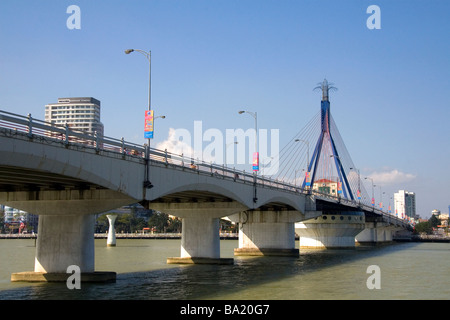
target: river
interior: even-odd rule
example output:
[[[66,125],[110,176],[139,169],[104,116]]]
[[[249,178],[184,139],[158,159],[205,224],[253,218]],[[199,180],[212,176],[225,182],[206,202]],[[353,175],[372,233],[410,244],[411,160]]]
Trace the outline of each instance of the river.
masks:
[[[0,240],[0,300],[63,300],[67,299],[98,300],[164,300],[168,299],[199,300],[298,300],[331,299],[335,300],[374,299],[448,299],[450,295],[450,243],[423,243],[409,242],[378,246],[359,246],[354,249],[338,250],[300,250],[300,257],[235,257],[234,265],[167,265],[166,258],[180,255],[180,240],[117,239],[117,247],[106,247],[106,239],[95,239],[95,262],[97,271],[117,271],[116,283],[93,284],[83,283],[80,290],[69,290],[65,283],[11,283],[10,278],[12,272],[32,271],[34,267],[35,241],[31,239]],[[238,246],[238,240],[221,240],[221,257],[233,257],[233,249]],[[368,272],[368,267],[374,265],[379,267],[378,278],[380,288],[369,289],[367,282],[373,274]]]

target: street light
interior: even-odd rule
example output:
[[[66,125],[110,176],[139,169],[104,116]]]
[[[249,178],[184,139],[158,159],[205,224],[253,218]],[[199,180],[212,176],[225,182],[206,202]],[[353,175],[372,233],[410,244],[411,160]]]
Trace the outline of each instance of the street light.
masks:
[[[375,204],[374,193],[374,187],[377,186],[373,184],[373,179],[369,177],[365,177],[365,179],[370,179],[372,182],[372,205],[374,208]]]
[[[244,111],[239,111],[238,113],[240,114],[247,113],[254,117],[255,121],[255,153],[259,152],[258,151],[258,140],[257,123],[257,114],[256,112]],[[255,170],[254,172],[256,176],[257,174],[258,170]],[[259,165],[259,155],[257,155],[258,157],[258,167]]]
[[[309,160],[309,141],[300,139],[295,139],[294,142],[304,142],[307,147],[307,165],[305,173],[305,186],[308,187],[310,183],[310,182],[307,181],[307,176],[309,176],[309,165],[310,167]],[[296,170],[296,172],[299,171],[300,170]],[[296,173],[295,172],[295,177],[296,175]],[[295,180],[294,181],[295,183]]]
[[[310,162],[309,157],[309,141],[300,139],[297,139],[293,142],[304,142],[306,144],[307,148],[307,166],[306,171],[309,171],[309,160]]]
[[[355,168],[350,168],[350,170],[356,170],[358,174],[358,191],[357,196],[359,200],[361,199],[361,195],[360,180],[360,170]]]
[[[148,110],[151,110],[151,51],[148,51],[148,52],[138,49],[127,49],[126,51],[125,49],[125,54],[129,54],[136,51],[142,54],[146,57],[149,62],[149,85],[148,104]]]
[[[162,116],[158,116],[153,118],[154,122],[153,126],[153,130],[155,130],[155,126],[156,122],[155,120],[159,118],[161,119],[165,119],[167,117],[163,115]]]
[[[148,61],[149,63],[149,81],[148,100],[148,111],[152,110],[151,109],[151,51],[147,52],[139,49],[126,49],[124,54],[129,54],[135,51],[140,53],[144,55]],[[146,181],[144,181],[144,187],[148,188],[152,188],[153,186],[149,179],[149,167],[150,153],[151,151],[150,146],[151,138],[148,138],[148,151],[146,151]]]

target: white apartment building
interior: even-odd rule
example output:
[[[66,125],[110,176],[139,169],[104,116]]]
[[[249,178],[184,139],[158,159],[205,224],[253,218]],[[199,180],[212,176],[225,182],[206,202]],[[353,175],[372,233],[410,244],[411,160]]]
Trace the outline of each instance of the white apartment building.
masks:
[[[98,135],[103,136],[104,131],[104,127],[100,120],[100,113],[101,109],[99,100],[91,97],[76,97],[72,98],[58,98],[58,103],[48,104],[45,107],[45,121],[58,125],[64,125],[67,123],[71,129],[88,133],[93,134],[97,132]]]
[[[400,190],[396,193],[394,193],[394,199],[395,213],[396,213],[398,217],[407,218],[405,217],[410,217],[415,218],[416,216],[416,202],[415,193],[413,192],[409,192],[404,190]]]

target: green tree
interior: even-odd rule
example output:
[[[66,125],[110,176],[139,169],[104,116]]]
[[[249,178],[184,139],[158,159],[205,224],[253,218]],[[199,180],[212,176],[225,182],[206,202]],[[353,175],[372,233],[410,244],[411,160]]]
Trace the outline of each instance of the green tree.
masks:
[[[182,220],[176,217],[172,219],[169,219],[168,224],[166,231],[168,232],[179,233],[182,231]]]
[[[432,227],[429,221],[424,221],[426,222],[421,222],[416,224],[414,229],[414,233],[417,234],[422,233],[431,234],[432,232]]]
[[[105,213],[97,218],[96,223],[95,232],[98,233],[104,233],[108,231],[109,226],[109,222]]]
[[[440,221],[437,217],[436,215],[432,215],[428,221],[430,224],[432,228],[436,228],[439,224],[440,226]]]
[[[168,214],[167,214],[160,212],[155,211],[148,221],[148,225],[150,228],[155,227],[157,232],[162,233],[160,232],[165,232],[168,230],[166,230],[169,224],[169,218]]]
[[[135,215],[131,214],[120,214],[116,219],[115,226],[116,232],[121,233],[121,232],[128,233],[133,233],[137,231],[141,231],[143,228],[148,226],[148,223],[142,218],[136,217]]]

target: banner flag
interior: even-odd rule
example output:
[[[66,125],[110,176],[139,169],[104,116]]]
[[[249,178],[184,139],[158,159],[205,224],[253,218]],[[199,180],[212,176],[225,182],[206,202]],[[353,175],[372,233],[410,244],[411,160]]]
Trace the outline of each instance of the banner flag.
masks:
[[[253,171],[258,171],[259,169],[259,154],[258,152],[254,152],[253,155]]]
[[[153,110],[149,110],[145,111],[145,119],[144,134],[144,138],[151,139],[153,138],[154,132],[154,123]]]

